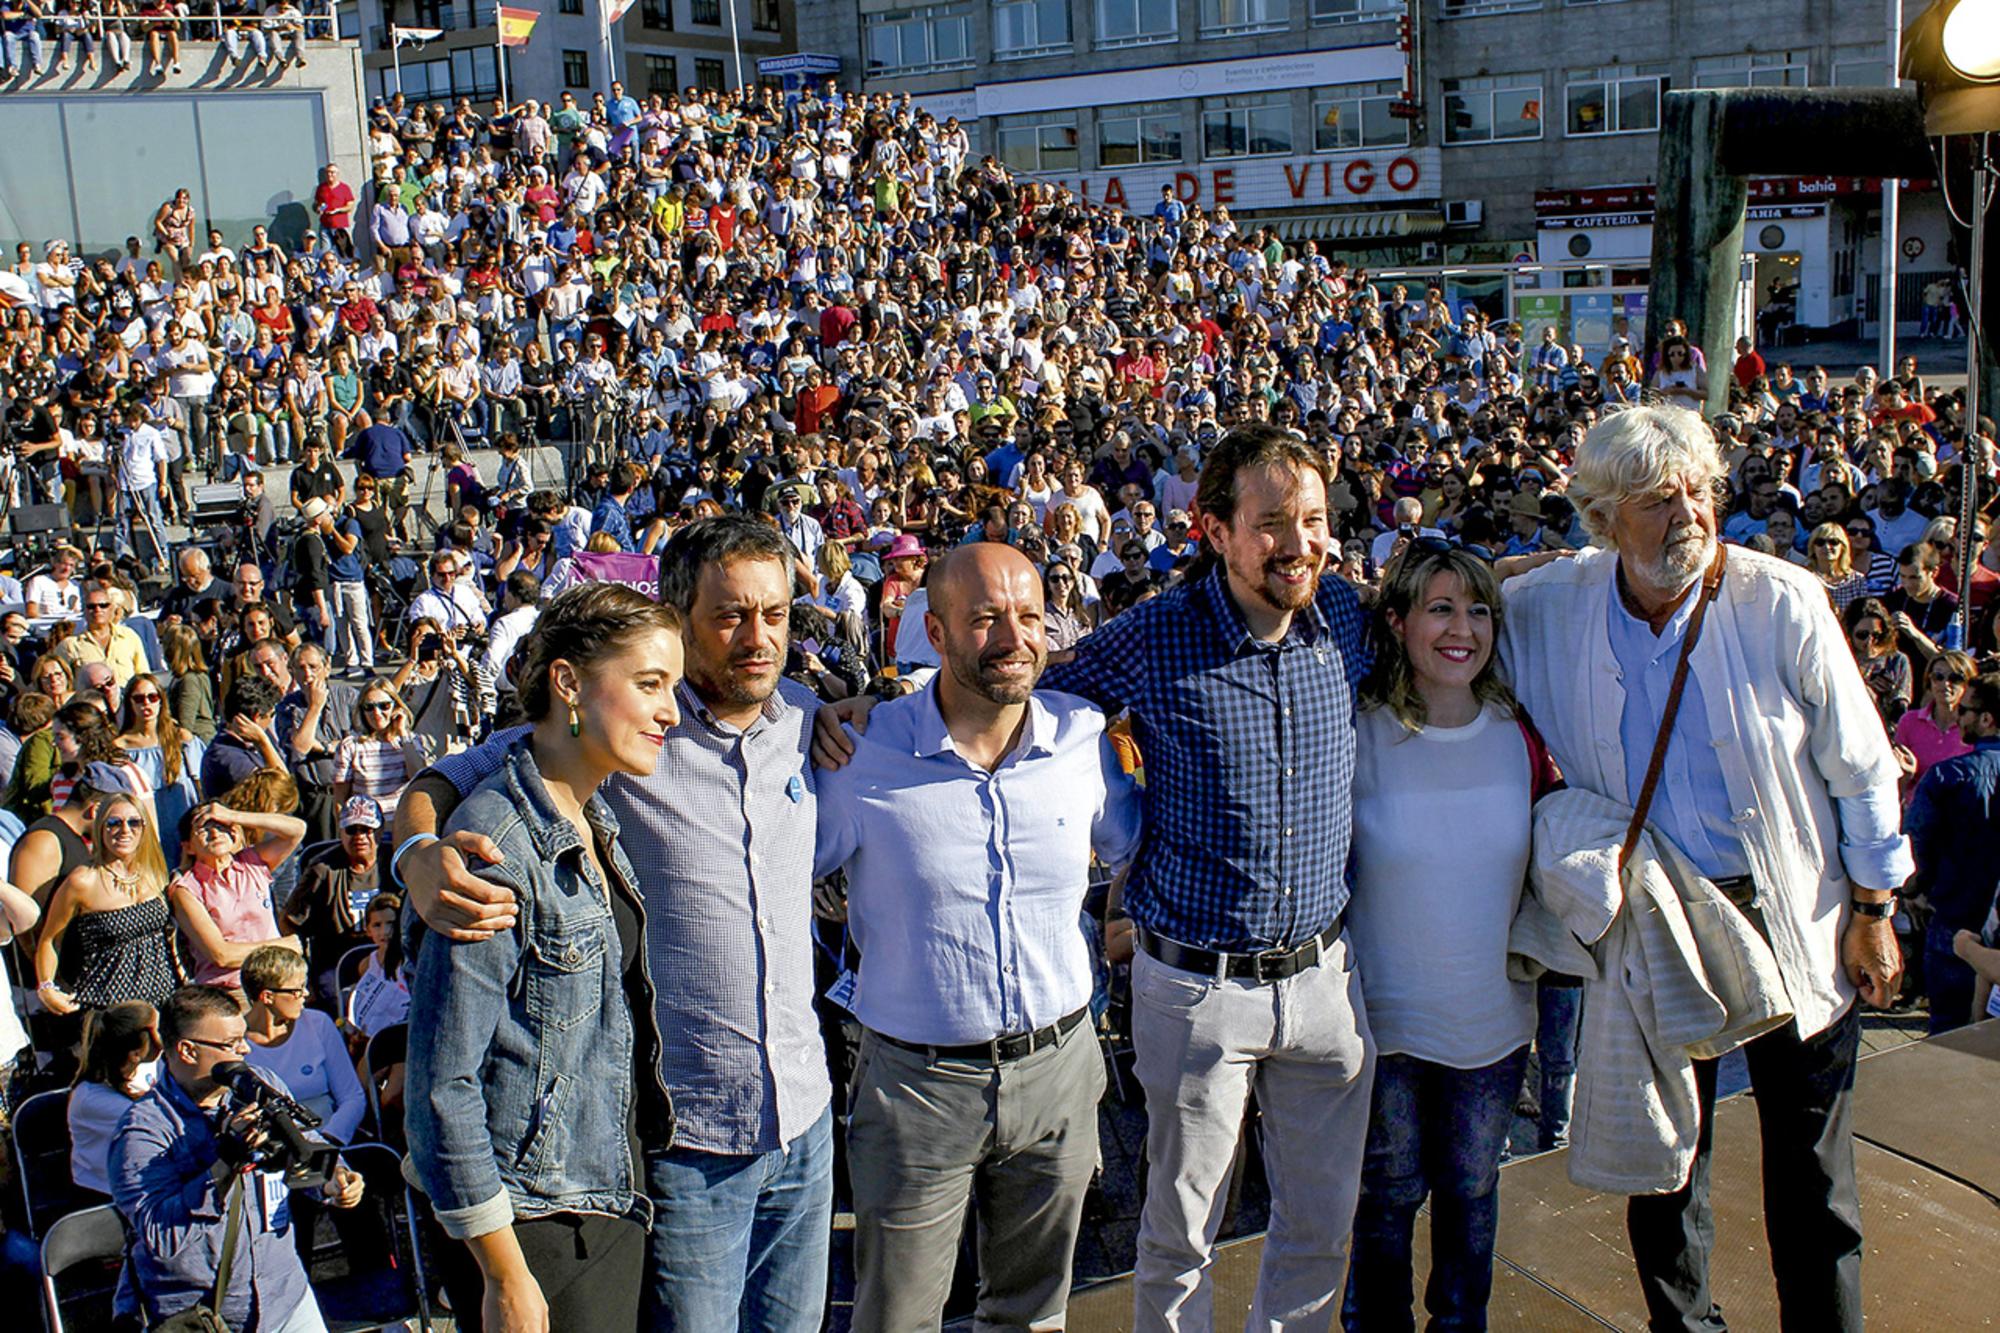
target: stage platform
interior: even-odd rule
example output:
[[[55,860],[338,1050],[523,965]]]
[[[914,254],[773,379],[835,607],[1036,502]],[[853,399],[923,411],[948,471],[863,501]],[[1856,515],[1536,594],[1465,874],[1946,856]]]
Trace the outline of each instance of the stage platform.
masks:
[[[1859,1066],[1855,1118],[1857,1167],[1867,1242],[1863,1281],[1870,1329],[1908,1333],[2000,1327],[2000,1091],[2000,1019],[1863,1058]],[[1502,1209],[1490,1327],[1551,1333],[1644,1329],[1646,1320],[1624,1227],[1625,1199],[1578,1189],[1568,1181],[1565,1154],[1558,1152],[1515,1161],[1502,1172]],[[1711,1280],[1732,1329],[1775,1330],[1780,1325],[1763,1229],[1756,1106],[1748,1094],[1723,1101],[1716,1111],[1714,1189],[1717,1241]],[[1263,1240],[1253,1236],[1221,1248],[1216,1259],[1216,1330],[1239,1329],[1249,1309]],[[1131,1327],[1131,1282],[1125,1277],[1078,1291],[1070,1304],[1070,1333],[1122,1333]],[[1416,1290],[1421,1293],[1427,1262],[1427,1215],[1418,1225]]]

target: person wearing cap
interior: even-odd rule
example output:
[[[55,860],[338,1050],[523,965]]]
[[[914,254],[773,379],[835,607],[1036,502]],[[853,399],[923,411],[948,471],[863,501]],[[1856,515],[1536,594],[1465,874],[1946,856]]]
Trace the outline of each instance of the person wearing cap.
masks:
[[[908,611],[910,599],[920,593],[926,560],[923,544],[914,534],[904,533],[896,536],[879,555],[884,575],[880,585],[879,613],[886,656],[893,660],[899,645],[901,621]]]
[[[317,998],[330,1002],[337,995],[336,968],[348,951],[370,944],[366,928],[367,907],[382,888],[380,842],[384,822],[380,806],[371,797],[359,795],[348,798],[340,808],[338,841],[306,862],[296,888],[286,899],[279,920],[280,932],[300,938]]]
[[[1544,521],[1542,503],[1535,495],[1524,490],[1516,493],[1508,501],[1507,510],[1511,532],[1502,554],[1506,556],[1529,555],[1548,549],[1543,528]]]
[[[331,652],[334,634],[331,594],[332,583],[330,542],[335,529],[334,509],[328,499],[316,496],[306,501],[300,511],[305,527],[293,540],[290,551],[291,591],[300,631],[307,641]]]

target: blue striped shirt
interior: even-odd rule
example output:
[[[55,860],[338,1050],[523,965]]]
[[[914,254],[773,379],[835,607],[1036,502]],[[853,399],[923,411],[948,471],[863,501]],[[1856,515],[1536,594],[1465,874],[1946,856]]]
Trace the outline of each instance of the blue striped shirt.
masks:
[[[1130,708],[1146,768],[1143,841],[1124,898],[1134,921],[1174,940],[1201,947],[1243,952],[1297,943],[1329,927],[1346,907],[1355,749],[1355,691],[1369,664],[1364,612],[1352,587],[1332,573],[1322,578],[1316,599],[1276,644],[1252,636],[1218,567],[1115,618],[1077,645],[1073,661],[1048,669],[1040,686],[1083,696],[1111,713]]]

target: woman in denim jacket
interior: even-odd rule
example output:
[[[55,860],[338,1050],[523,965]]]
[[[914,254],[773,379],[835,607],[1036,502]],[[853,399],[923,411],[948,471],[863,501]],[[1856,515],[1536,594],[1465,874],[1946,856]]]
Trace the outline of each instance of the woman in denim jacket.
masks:
[[[571,589],[542,612],[518,692],[532,731],[511,745],[504,764],[457,808],[448,828],[476,828],[497,843],[505,858],[479,872],[512,890],[520,909],[514,929],[487,940],[463,943],[432,935],[421,942],[412,987],[407,1123],[411,1171],[455,1245],[444,1258],[445,1280],[462,1327],[489,1332],[635,1329],[649,1216],[639,1145],[664,1146],[672,1137],[672,1109],[657,1070],[660,1042],[645,964],[643,907],[599,785],[613,773],[651,774],[678,715],[674,694],[684,659],[674,611],[623,586],[599,583]]]

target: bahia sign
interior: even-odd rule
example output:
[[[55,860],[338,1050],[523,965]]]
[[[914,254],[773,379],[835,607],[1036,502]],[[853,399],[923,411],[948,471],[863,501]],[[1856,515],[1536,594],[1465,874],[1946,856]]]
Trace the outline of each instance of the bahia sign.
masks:
[[[1234,210],[1263,211],[1304,207],[1432,201],[1441,198],[1440,149],[1404,148],[1293,157],[1250,158],[1190,165],[1167,165],[1040,177],[1077,191],[1085,200],[1145,216],[1160,202],[1162,187],[1169,187],[1184,204],[1206,208],[1226,206]]]

